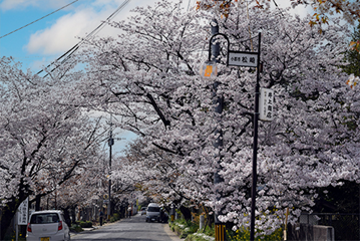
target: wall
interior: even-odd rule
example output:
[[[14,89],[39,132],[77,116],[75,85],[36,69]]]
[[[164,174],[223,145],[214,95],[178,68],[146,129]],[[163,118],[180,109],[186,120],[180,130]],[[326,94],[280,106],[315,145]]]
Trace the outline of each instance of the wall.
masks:
[[[288,240],[295,241],[335,241],[334,228],[329,226],[312,225],[306,224],[300,223],[302,224],[290,225],[288,228]]]

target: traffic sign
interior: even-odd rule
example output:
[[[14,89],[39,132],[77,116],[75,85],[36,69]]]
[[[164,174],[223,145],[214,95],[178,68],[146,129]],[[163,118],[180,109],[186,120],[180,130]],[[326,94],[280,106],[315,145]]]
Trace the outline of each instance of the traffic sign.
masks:
[[[253,67],[257,67],[258,63],[258,53],[254,52],[243,52],[233,51],[229,51],[228,54],[228,66],[234,66]]]

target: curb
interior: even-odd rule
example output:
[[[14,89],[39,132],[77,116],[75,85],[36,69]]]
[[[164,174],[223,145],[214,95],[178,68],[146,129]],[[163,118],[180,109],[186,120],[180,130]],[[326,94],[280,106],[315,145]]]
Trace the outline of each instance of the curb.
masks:
[[[177,234],[170,229],[169,224],[165,223],[163,227],[168,236],[171,238],[171,241],[184,241],[184,239],[182,239],[178,236],[177,235]]]

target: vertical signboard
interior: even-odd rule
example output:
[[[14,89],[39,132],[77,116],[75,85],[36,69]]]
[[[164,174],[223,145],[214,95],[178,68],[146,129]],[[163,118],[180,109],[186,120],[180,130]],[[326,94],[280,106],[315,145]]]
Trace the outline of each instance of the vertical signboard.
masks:
[[[26,200],[21,203],[18,209],[18,225],[27,225],[28,221],[28,197]]]
[[[270,89],[265,88],[261,88],[260,91],[260,95],[259,110],[260,114],[259,119],[263,121],[272,121],[273,119],[274,111],[273,107],[274,103],[274,91]]]

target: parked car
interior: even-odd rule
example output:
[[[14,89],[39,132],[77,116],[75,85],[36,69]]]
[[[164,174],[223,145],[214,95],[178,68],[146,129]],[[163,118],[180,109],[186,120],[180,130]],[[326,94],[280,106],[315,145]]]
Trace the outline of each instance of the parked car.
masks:
[[[147,214],[146,213],[146,207],[142,207],[140,210],[140,214],[143,215]]]
[[[155,221],[159,222],[160,220],[160,207],[155,203],[150,203],[147,208],[146,211],[146,222],[150,222]]]
[[[55,210],[49,210],[47,211],[38,211],[31,214],[27,228],[26,241],[70,241],[70,230],[61,211]]]

